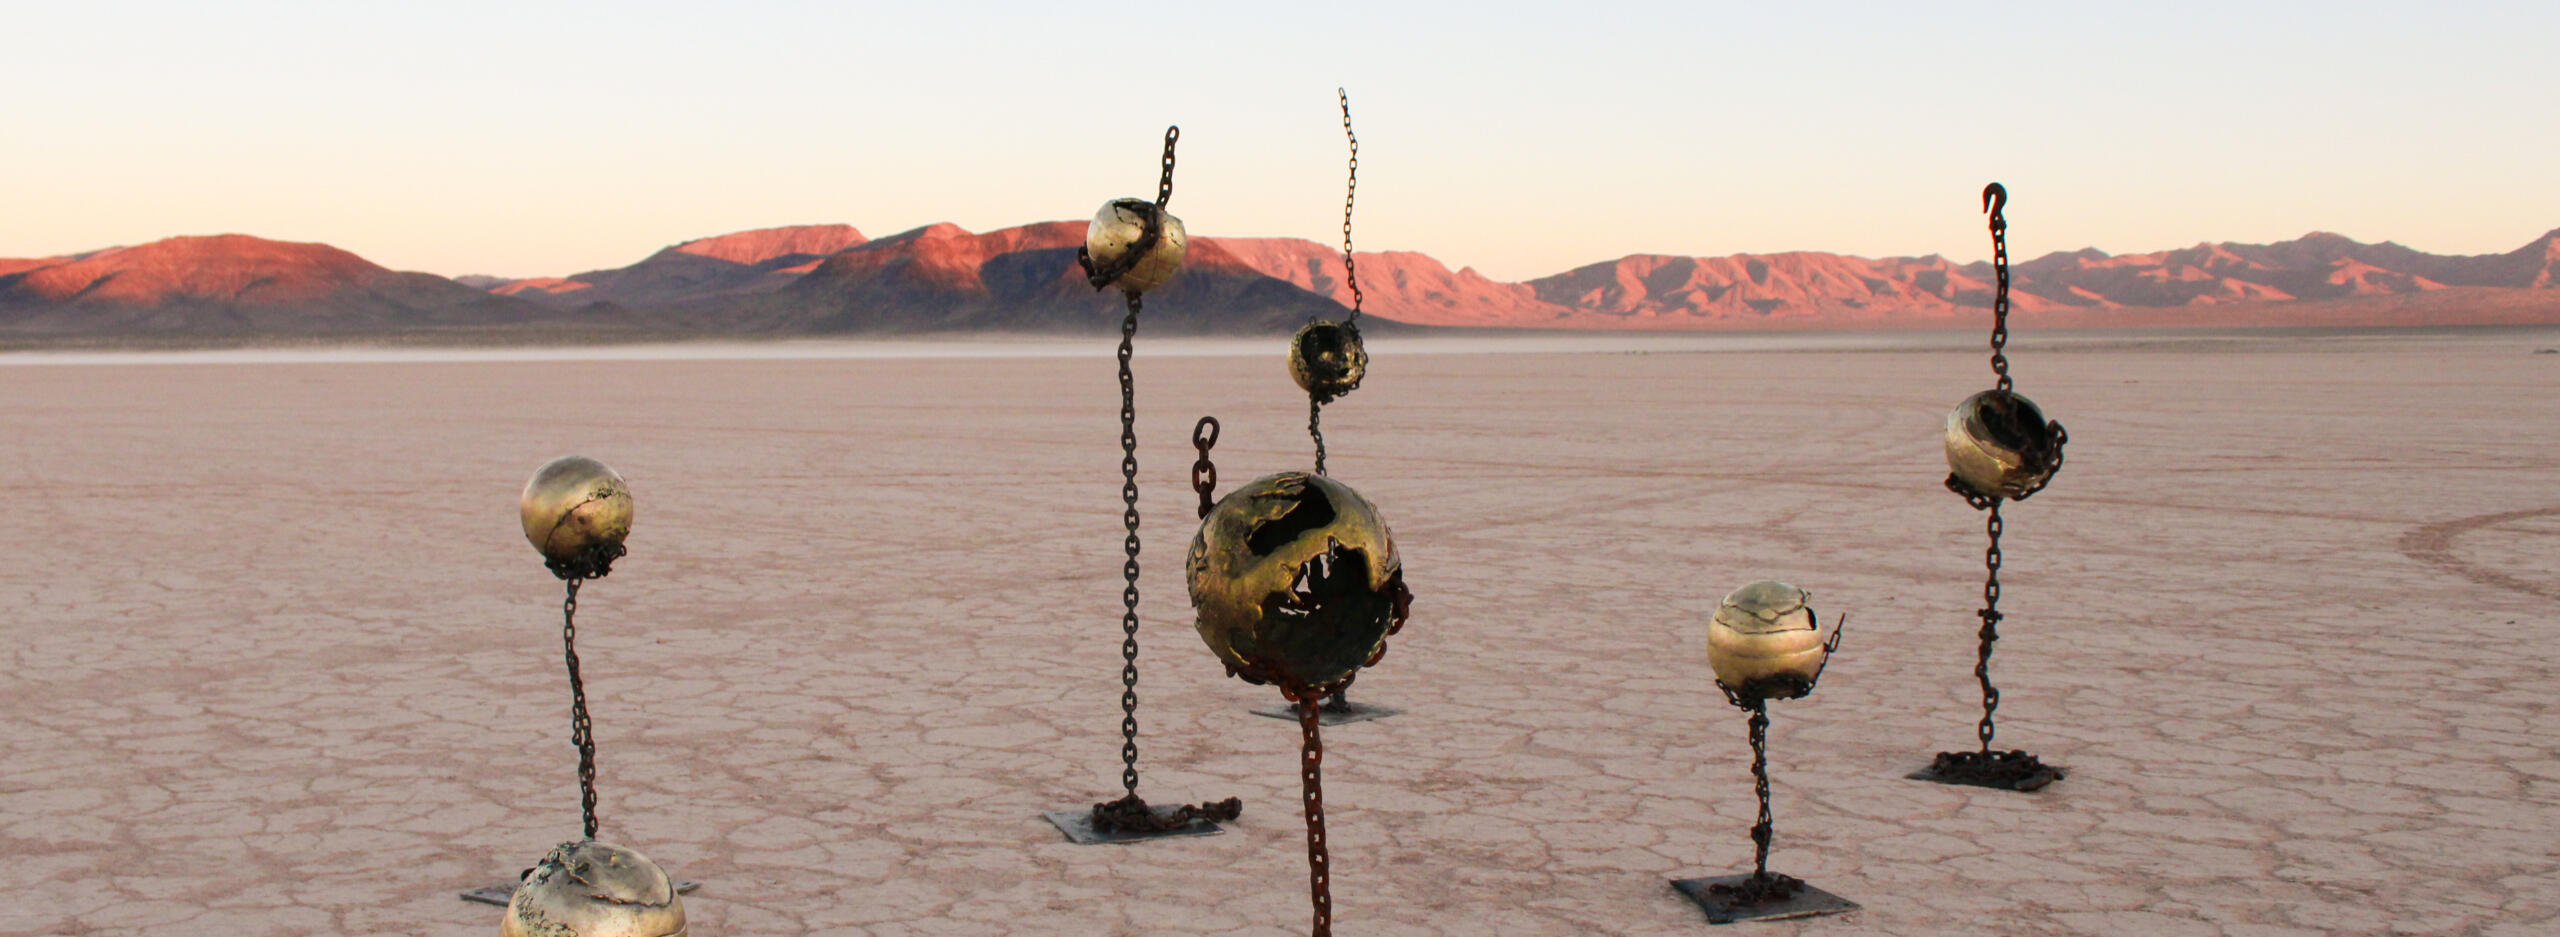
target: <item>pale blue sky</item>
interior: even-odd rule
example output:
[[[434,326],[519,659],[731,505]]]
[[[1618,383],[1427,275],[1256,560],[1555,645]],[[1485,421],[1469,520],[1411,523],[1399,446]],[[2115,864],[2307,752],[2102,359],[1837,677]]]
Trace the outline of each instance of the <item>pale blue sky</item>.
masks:
[[[187,234],[234,232],[334,243],[396,268],[530,277],[621,265],[689,237],[789,223],[849,222],[874,237],[941,220],[978,230],[1087,215],[1106,197],[1151,192],[1162,126],[1184,127],[1174,209],[1198,235],[1338,237],[1343,151],[1332,93],[1347,84],[1364,147],[1358,236],[1362,249],[1417,250],[1509,280],[1638,252],[1709,254],[1809,249],[1868,255],[1988,255],[1974,193],[1993,178],[2012,188],[2013,249],[2022,256],[2089,246],[2125,253],[2215,240],[2274,241],[2317,229],[2448,253],[2504,252],[2560,224],[2559,3],[1740,4],[1680,3],[726,3],[0,3],[0,257],[45,255]]]

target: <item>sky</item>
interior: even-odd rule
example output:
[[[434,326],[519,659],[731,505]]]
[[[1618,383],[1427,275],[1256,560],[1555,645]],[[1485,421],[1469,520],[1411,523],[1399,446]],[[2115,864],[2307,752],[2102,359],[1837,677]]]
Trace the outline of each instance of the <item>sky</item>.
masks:
[[[1348,88],[1362,147],[1356,237],[1361,250],[1416,250],[1501,280],[1529,279],[1633,253],[1708,255],[1814,249],[1866,256],[1988,257],[1978,192],[1995,179],[2010,189],[2011,252],[2019,257],[2090,247],[2119,253],[2330,232],[2442,253],[2504,253],[2560,224],[2560,83],[2550,69],[2560,3],[2122,3],[2099,5],[1750,3],[764,3],[0,3],[0,257],[47,256],[187,234],[238,233],[338,245],[394,269],[522,277],[619,267],[696,236],[789,224],[849,222],[874,237],[946,220],[976,231],[1089,215],[1109,197],[1152,194],[1164,126],[1183,127],[1173,209],[1195,235],[1339,238],[1345,152],[1334,89]]]

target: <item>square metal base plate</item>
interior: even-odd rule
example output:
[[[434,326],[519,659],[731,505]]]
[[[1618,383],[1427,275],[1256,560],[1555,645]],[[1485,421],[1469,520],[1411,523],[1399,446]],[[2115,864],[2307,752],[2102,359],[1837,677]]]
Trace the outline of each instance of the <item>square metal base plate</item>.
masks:
[[[514,893],[518,887],[518,883],[511,882],[504,884],[485,887],[462,892],[459,896],[462,900],[482,903],[502,907],[508,906]],[[677,894],[689,894],[699,889],[702,884],[692,881],[676,881]]]
[[[1324,726],[1333,726],[1388,717],[1402,713],[1401,709],[1358,702],[1350,702],[1341,707],[1319,706],[1318,724]],[[1277,705],[1250,710],[1255,715],[1295,722],[1300,718],[1294,705]]]
[[[1860,909],[1858,904],[1809,885],[1804,885],[1801,891],[1790,899],[1740,908],[1726,907],[1723,898],[1710,893],[1709,888],[1715,885],[1738,885],[1752,877],[1745,873],[1725,876],[1671,881],[1672,887],[1704,910],[1711,924],[1727,924],[1741,921],[1790,919],[1840,913]]]
[[[1943,753],[1930,765],[1908,774],[1905,778],[1936,783],[2028,792],[2036,791],[2064,778],[2067,774],[2061,766],[2044,764],[2034,756],[2021,751],[2011,752],[1994,752],[1987,762],[1977,752]]]
[[[1225,831],[1214,820],[1196,819],[1186,825],[1168,830],[1153,832],[1106,831],[1098,829],[1092,824],[1091,808],[1045,812],[1042,816],[1060,830],[1072,842],[1079,845],[1114,844],[1173,837],[1216,835]],[[1170,817],[1180,808],[1150,805],[1150,809],[1160,817]]]

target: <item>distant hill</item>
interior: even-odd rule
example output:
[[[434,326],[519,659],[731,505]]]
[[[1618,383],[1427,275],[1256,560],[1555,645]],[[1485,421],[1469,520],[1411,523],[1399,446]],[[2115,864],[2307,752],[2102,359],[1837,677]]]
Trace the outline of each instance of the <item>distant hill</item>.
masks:
[[[1005,331],[1092,333],[1114,330],[1122,310],[1117,293],[1092,291],[1073,262],[1084,222],[1046,222],[979,234],[941,223],[873,240],[846,224],[770,228],[684,241],[621,268],[542,278],[443,277],[390,271],[337,248],[230,235],[182,238],[50,258],[0,259],[0,340],[217,341],[436,334],[591,339]],[[2013,305],[2022,326],[2096,327],[2560,323],[2560,229],[2504,254],[2446,257],[2319,232],[2276,244],[2211,243],[2143,254],[2112,255],[2092,249],[2051,253],[2013,265]],[[1936,256],[1872,259],[1814,252],[1697,257],[1636,254],[1522,282],[1500,282],[1415,252],[1357,254],[1365,308],[1385,329],[1401,325],[1637,330],[1978,327],[1993,290],[1989,263],[1956,264]],[[1184,272],[1149,296],[1149,333],[1279,332],[1313,316],[1338,317],[1351,300],[1340,252],[1307,239],[1194,237]]]
[[[19,338],[133,336],[226,340],[246,336],[357,336],[424,329],[504,325],[525,321],[541,311],[526,304],[429,274],[393,272],[342,250],[322,244],[280,242],[235,234],[173,238],[148,244],[38,260],[0,260],[0,336]]]

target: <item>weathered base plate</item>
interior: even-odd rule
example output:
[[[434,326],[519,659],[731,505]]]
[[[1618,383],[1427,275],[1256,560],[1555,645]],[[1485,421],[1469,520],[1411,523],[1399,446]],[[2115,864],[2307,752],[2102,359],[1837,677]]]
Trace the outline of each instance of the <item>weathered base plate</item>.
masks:
[[[485,887],[462,892],[459,896],[462,900],[482,903],[502,907],[509,906],[513,893],[518,889],[518,883],[510,883]],[[700,882],[686,881],[676,881],[677,894],[689,894],[701,888]]]
[[[1327,705],[1319,706],[1318,723],[1323,726],[1332,726],[1383,718],[1403,713],[1401,709],[1358,702],[1351,702],[1339,707]],[[1299,719],[1296,708],[1290,705],[1278,705],[1250,710],[1255,715],[1295,722]]]
[[[1841,913],[1861,909],[1858,904],[1806,884],[1791,898],[1739,907],[1728,905],[1726,897],[1710,892],[1715,885],[1738,886],[1751,879],[1748,873],[1732,875],[1672,881],[1671,886],[1705,911],[1710,924],[1727,924],[1741,921],[1790,919]]]
[[[1907,778],[1945,784],[1974,786],[2021,791],[2035,791],[2066,777],[2061,766],[2043,764],[2037,757],[2021,750],[2003,752],[1941,752],[1931,765],[1909,774]]]
[[[1092,823],[1091,808],[1045,812],[1043,816],[1076,844],[1083,845],[1125,843],[1158,838],[1215,835],[1225,831],[1214,820],[1195,819],[1186,825],[1164,831],[1136,832],[1097,829]],[[1150,809],[1158,816],[1169,818],[1180,808],[1151,805]]]

